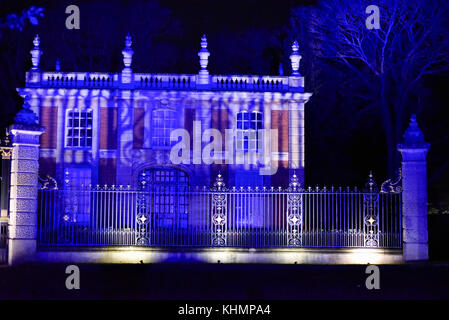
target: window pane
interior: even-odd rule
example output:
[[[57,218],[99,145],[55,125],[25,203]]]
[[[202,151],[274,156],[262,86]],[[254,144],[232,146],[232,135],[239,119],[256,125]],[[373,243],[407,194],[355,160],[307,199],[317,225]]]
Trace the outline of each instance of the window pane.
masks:
[[[244,137],[244,142],[243,140],[244,144],[243,147],[244,150],[248,150],[248,138],[246,137]]]
[[[237,140],[237,144],[236,142],[237,146],[237,150],[242,150],[243,148],[243,141],[241,140]]]
[[[155,146],[168,147],[173,144],[177,142],[170,142],[170,133],[176,128],[177,118],[177,113],[172,110],[165,109],[161,110],[153,110],[152,129],[153,127],[152,133],[153,137],[152,138],[152,144]]]
[[[250,140],[249,143],[249,149],[252,150],[256,150],[256,141],[254,140]]]
[[[66,146],[71,147],[90,147],[92,144],[92,111],[82,110],[84,111],[74,110],[68,112],[67,124],[66,133]]]

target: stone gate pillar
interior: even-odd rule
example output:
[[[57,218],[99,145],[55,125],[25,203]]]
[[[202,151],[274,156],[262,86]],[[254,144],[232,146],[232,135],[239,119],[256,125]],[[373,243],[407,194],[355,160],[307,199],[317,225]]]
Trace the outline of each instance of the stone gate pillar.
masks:
[[[31,110],[26,98],[23,108],[17,115],[14,123],[9,129],[12,140],[12,146],[10,190],[10,215],[8,229],[9,236],[8,241],[8,264],[13,265],[34,260],[36,250],[37,228],[37,199],[39,159],[39,136],[44,132],[44,128],[37,124],[37,115]]]
[[[404,261],[411,261],[428,260],[428,241],[427,218],[427,184],[426,161],[426,155],[429,149],[430,145],[424,141],[424,136],[422,132],[418,127],[415,115],[412,115],[410,124],[404,135],[403,143],[398,145],[398,149],[402,155],[402,184],[403,188],[402,203],[403,250]]]
[[[9,199],[10,177],[10,162],[11,158],[12,148],[10,144],[10,138],[8,134],[5,138],[0,141],[0,158],[2,162],[1,185],[0,190],[1,188],[1,201],[0,206],[1,204],[0,222],[4,221],[8,221],[9,207]]]

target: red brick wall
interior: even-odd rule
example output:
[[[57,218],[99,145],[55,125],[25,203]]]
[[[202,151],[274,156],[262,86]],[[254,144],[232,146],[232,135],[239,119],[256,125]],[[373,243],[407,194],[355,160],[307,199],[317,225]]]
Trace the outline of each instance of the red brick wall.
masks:
[[[288,114],[288,110],[271,110],[271,120],[272,124],[270,128],[278,130],[278,148],[279,152],[289,152],[289,127]]]
[[[278,130],[278,152],[289,152],[289,127],[288,110],[271,110],[271,119],[272,123],[271,128]],[[288,171],[289,164],[288,160],[278,161],[278,169],[275,175],[272,176],[271,182],[273,186],[278,186],[287,187],[289,182],[289,169]]]
[[[48,175],[49,175],[54,178],[55,178],[56,174],[56,159],[53,157],[49,158],[39,158],[39,177],[44,178]]]
[[[56,107],[42,106],[40,109],[40,121],[42,126],[45,127],[45,132],[40,136],[40,140],[41,148],[45,148],[54,149],[57,147],[57,126],[58,108]]]
[[[226,147],[225,143],[226,139],[225,130],[230,128],[228,121],[228,109],[212,109],[211,112],[211,128],[219,130],[221,132],[222,140],[222,151],[225,151],[225,147]],[[214,182],[219,172],[221,173],[225,182],[228,183],[228,173],[229,165],[225,164],[225,160],[222,160],[222,164],[212,164],[210,168],[211,186]]]
[[[215,109],[211,110],[211,128],[216,129],[217,129],[221,132],[222,138],[222,150],[224,150],[225,146],[225,129],[230,129],[230,127],[228,124],[228,110],[226,109]]]
[[[117,109],[115,108],[100,107],[100,149],[117,149]]]
[[[99,184],[102,185],[107,184],[109,185],[116,184],[116,159],[114,158],[100,158],[99,161]]]
[[[192,108],[187,108],[183,111],[185,112],[184,121],[184,126],[185,130],[187,130],[190,136],[190,147],[192,150],[193,146],[193,121],[195,121],[195,112],[196,110]]]
[[[145,109],[141,108],[134,108],[133,130],[133,148],[138,149],[142,148],[143,147],[144,139],[144,125]]]

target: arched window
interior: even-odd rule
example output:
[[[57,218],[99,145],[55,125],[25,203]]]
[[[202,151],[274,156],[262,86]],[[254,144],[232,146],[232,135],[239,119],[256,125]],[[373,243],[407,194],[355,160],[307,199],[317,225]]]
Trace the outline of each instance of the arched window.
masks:
[[[176,128],[176,111],[169,109],[157,109],[152,111],[152,147],[171,147],[175,142],[170,142],[170,132]]]
[[[263,115],[261,112],[255,111],[250,112],[246,111],[242,111],[237,114],[237,129],[236,150],[246,152],[250,151],[255,152],[259,151],[259,142],[261,131],[259,131],[263,129]]]

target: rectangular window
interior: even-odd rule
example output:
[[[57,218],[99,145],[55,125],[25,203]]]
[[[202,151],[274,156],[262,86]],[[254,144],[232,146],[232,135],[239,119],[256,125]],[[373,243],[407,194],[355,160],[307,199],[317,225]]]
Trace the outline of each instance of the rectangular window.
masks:
[[[263,127],[263,118],[262,113],[256,111],[250,112],[244,111],[237,114],[237,130],[236,149],[237,151],[252,152],[259,152],[259,135],[261,134]]]
[[[66,123],[66,134],[65,145],[66,147],[81,148],[92,148],[92,128],[93,118],[91,110],[84,110],[72,109],[67,112]]]

